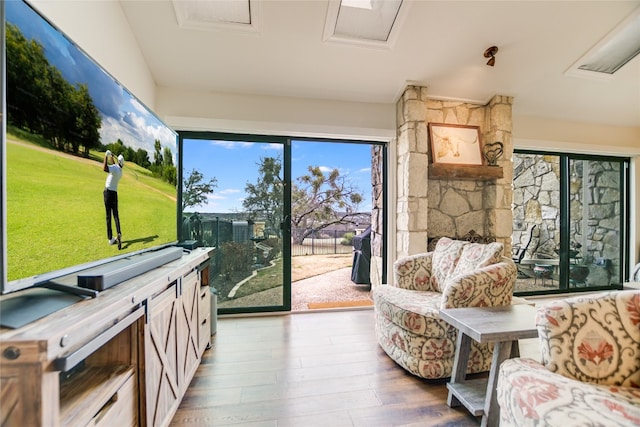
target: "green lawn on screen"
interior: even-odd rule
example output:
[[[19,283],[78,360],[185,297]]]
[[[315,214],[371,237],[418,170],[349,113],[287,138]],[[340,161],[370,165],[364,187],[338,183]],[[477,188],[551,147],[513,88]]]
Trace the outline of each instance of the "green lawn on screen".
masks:
[[[120,219],[122,228],[123,249],[120,253],[116,246],[108,246],[107,241],[103,190],[107,174],[102,169],[102,163],[94,160],[71,156],[18,141],[9,134],[7,142],[7,228],[8,280],[13,280],[75,265],[176,240],[176,208],[175,189],[169,184],[152,177],[150,172],[132,163],[126,163],[118,191]],[[103,158],[104,153],[91,153],[92,158]]]

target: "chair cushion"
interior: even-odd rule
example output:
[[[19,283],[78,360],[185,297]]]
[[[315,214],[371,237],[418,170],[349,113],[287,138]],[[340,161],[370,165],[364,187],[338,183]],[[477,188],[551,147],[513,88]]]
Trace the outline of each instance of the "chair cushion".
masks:
[[[459,260],[456,265],[451,276],[456,276],[471,273],[476,270],[491,264],[494,264],[500,261],[502,257],[504,247],[502,243],[496,242],[487,244],[471,243],[464,246]]]
[[[546,304],[538,308],[536,315],[536,322],[540,338],[542,362],[545,367],[566,377],[596,384],[635,387],[640,387],[640,291],[611,291],[606,293],[574,297]]]
[[[395,324],[415,334],[444,338],[451,326],[439,317],[439,308],[442,294],[435,292],[411,291],[387,285],[380,285],[374,289],[373,296],[376,312]]]
[[[423,253],[404,257],[395,261],[393,265],[394,282],[394,286],[407,289],[422,291],[435,291],[431,286],[430,278],[432,269],[432,253]]]
[[[517,358],[505,360],[500,367],[497,389],[497,400],[500,406],[500,427],[519,426],[540,426],[553,427],[586,426],[624,426],[628,427],[640,425],[640,388],[609,386],[599,386],[570,379],[558,374],[552,373],[534,360]]]
[[[432,257],[432,269],[431,282],[432,288],[442,292],[447,280],[453,272],[459,260],[463,249],[469,242],[442,237],[438,241]]]

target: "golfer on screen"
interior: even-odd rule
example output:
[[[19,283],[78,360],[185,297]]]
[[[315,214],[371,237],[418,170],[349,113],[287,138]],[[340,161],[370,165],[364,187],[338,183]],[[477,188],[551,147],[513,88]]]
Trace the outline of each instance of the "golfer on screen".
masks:
[[[121,154],[117,158],[107,149],[103,165],[103,170],[109,173],[106,179],[104,193],[104,203],[106,211],[106,221],[108,241],[109,245],[118,244],[118,249],[122,249],[121,231],[118,210],[118,199],[117,192],[118,184],[123,174],[122,169],[124,166],[124,158]],[[116,225],[117,237],[113,237],[111,220],[112,214]]]

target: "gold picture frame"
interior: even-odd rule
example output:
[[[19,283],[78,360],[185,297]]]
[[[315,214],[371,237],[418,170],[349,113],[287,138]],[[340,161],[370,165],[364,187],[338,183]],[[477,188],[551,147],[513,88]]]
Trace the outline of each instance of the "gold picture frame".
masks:
[[[428,127],[430,144],[430,157],[433,164],[479,165],[484,164],[480,131],[479,126],[438,123],[428,123]]]

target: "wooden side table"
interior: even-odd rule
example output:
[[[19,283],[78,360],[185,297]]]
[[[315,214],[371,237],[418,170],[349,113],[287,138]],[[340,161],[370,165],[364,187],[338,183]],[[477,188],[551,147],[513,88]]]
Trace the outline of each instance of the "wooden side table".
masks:
[[[497,307],[477,307],[444,309],[440,311],[440,317],[458,330],[454,363],[451,379],[447,386],[449,391],[447,404],[451,407],[463,405],[475,416],[482,416],[481,427],[491,427],[499,425],[499,408],[496,396],[496,388],[500,364],[506,359],[519,356],[518,340],[538,337],[538,333],[535,324],[535,307],[523,304]],[[494,346],[492,362],[488,378],[480,378],[467,381],[466,374],[472,339],[480,343],[494,342]]]

